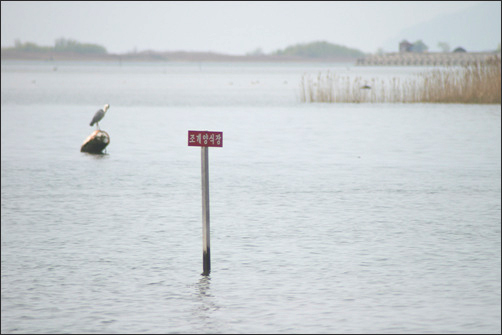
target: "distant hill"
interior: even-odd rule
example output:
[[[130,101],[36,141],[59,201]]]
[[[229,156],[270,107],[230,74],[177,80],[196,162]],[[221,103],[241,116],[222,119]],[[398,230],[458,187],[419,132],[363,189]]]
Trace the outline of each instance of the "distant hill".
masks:
[[[492,51],[496,49],[501,40],[501,1],[492,1],[490,2],[484,2],[467,9],[450,14],[439,16],[429,21],[415,25],[401,31],[394,37],[388,40],[382,47],[387,52],[398,52],[398,43],[405,39],[412,43],[418,40],[422,40],[429,48],[429,51],[439,51],[438,42],[444,42],[448,43],[452,50],[460,46],[470,52]]]
[[[327,61],[338,62],[351,62],[366,55],[362,51],[324,42],[316,42],[294,45],[270,54],[249,54],[242,56],[229,55],[207,52],[188,52],[184,51],[162,52],[150,50],[121,54],[109,54],[104,47],[94,44],[83,44],[73,40],[60,39],[55,42],[55,47],[39,46],[30,42],[17,42],[15,46],[1,49],[1,59],[32,60],[46,60],[50,61],[63,60],[84,60],[89,61],[93,60],[106,61],[177,61],[200,62],[206,61],[213,62],[317,62]]]
[[[17,53],[65,53],[88,54],[93,54],[102,55],[107,54],[106,48],[102,46],[96,44],[86,43],[81,43],[71,39],[60,38],[56,40],[54,47],[44,46],[38,46],[37,44],[30,42],[21,43],[18,39],[16,42],[14,47],[10,47],[2,48],[2,53],[6,52]]]
[[[354,62],[357,58],[365,56],[364,52],[325,42],[316,42],[294,45],[270,54],[250,54],[242,56],[229,55],[207,52],[188,52],[184,51],[162,52],[150,50],[139,52],[120,54],[112,54],[106,53],[106,48],[104,53],[89,53],[74,51],[59,52],[52,47],[40,47],[30,42],[9,48],[1,48],[1,60],[11,59],[24,60],[47,60],[51,61],[62,60],[79,60],[120,61],[154,61],[169,62],[173,61],[202,62],[206,61],[211,62],[322,62],[326,61],[335,62]]]
[[[362,57],[365,55],[361,50],[347,48],[347,47],[329,43],[324,41],[317,42],[313,42],[305,44],[299,44],[288,47],[282,50],[279,50],[271,54],[281,56],[290,56],[308,58],[338,58],[342,57],[349,58],[353,57],[354,58]]]

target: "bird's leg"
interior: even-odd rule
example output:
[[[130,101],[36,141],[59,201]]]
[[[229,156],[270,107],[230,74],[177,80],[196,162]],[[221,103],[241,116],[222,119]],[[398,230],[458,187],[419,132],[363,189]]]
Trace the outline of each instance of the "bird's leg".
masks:
[[[96,121],[97,129],[100,130],[99,123],[97,122]]]

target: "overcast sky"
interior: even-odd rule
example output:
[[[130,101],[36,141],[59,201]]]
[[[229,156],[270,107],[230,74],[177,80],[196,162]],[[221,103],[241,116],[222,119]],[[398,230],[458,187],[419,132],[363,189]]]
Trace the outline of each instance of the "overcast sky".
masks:
[[[61,38],[73,39],[83,43],[95,43],[103,46],[111,53],[122,53],[135,50],[176,51],[205,51],[241,55],[259,48],[268,53],[294,44],[318,41],[325,41],[373,53],[389,39],[403,29],[443,14],[453,13],[476,5],[477,1],[434,1],[430,2],[400,1],[381,2],[375,1],[293,2],[178,2],[118,1],[108,2],[20,1],[1,1],[1,47],[13,46],[16,39],[22,42],[33,42],[42,46],[53,46],[56,39]]]

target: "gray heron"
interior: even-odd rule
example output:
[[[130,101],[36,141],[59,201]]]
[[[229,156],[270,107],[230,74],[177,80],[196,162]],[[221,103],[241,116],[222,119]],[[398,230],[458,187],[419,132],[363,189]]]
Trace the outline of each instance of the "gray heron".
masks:
[[[99,126],[99,122],[105,115],[105,114],[109,108],[110,107],[109,104],[105,104],[103,108],[103,109],[98,110],[95,114],[90,124],[90,126],[92,126],[96,123],[98,129],[100,130]]]

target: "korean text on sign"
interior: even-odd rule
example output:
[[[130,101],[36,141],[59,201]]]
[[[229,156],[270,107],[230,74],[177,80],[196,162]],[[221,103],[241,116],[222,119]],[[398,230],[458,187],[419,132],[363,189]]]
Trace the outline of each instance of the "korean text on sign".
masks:
[[[215,147],[223,147],[223,132],[203,131],[188,131],[188,146],[192,146]]]

